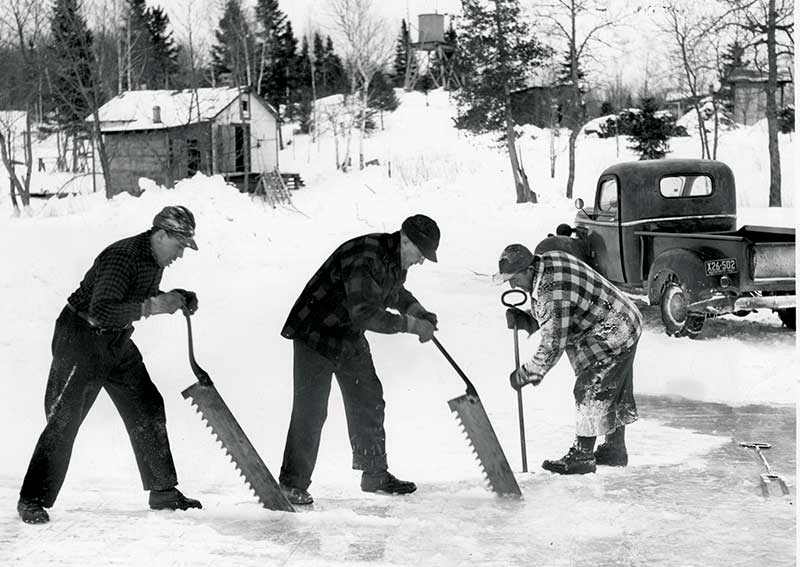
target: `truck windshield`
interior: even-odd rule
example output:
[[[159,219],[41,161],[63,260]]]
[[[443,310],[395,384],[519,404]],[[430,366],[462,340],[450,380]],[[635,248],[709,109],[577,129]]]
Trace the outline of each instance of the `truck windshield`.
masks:
[[[602,181],[599,188],[598,207],[600,211],[607,212],[616,212],[618,205],[618,199],[617,182],[616,178],[610,178]]]
[[[707,196],[711,194],[713,189],[711,176],[706,175],[686,175],[666,176],[660,179],[660,192],[662,196],[667,198],[696,197]]]

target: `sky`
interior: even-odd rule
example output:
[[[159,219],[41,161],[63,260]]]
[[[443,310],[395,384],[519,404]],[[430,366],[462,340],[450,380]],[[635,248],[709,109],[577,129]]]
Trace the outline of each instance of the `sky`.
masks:
[[[653,87],[667,80],[669,66],[664,58],[665,43],[653,40],[655,32],[650,13],[645,11],[601,36],[605,43],[594,43],[593,48],[597,59],[585,62],[590,71],[590,78],[595,85],[604,87],[620,78],[624,83],[633,85],[636,90],[647,74],[649,86]],[[179,37],[185,37],[189,11],[193,14],[191,21],[195,22],[195,38],[199,35],[209,46],[212,41],[213,30],[222,14],[221,8],[225,3],[221,0],[149,0],[149,4],[160,4],[166,9]],[[413,39],[418,40],[418,15],[429,13],[439,13],[447,16],[460,14],[460,0],[378,0],[374,4],[379,13],[387,18],[390,31],[395,30],[399,33],[401,19],[405,18],[409,22]],[[331,22],[330,6],[328,0],[282,0],[279,6],[292,23],[296,35],[300,36],[307,30],[318,30],[325,35],[330,35],[336,40],[337,33]],[[610,8],[618,10],[625,6],[640,5],[644,0],[615,0],[608,4]],[[556,42],[557,62],[565,50]],[[449,23],[446,17],[445,26]]]
[[[6,425],[0,456],[0,565],[11,567],[83,566],[410,567],[419,565],[513,567],[535,563],[557,567],[580,565],[795,565],[796,455],[795,411],[798,364],[795,336],[769,311],[709,320],[697,340],[666,337],[656,307],[642,306],[644,329],[634,366],[634,385],[641,418],[626,429],[630,466],[580,477],[561,477],[541,470],[541,460],[563,456],[574,436],[573,373],[564,356],[538,387],[522,390],[529,472],[522,472],[517,398],[507,381],[514,364],[513,335],[506,327],[500,288],[489,283],[501,249],[511,241],[534,245],[561,222],[573,222],[577,210],[562,194],[567,176],[566,131],[555,139],[556,173],[549,177],[549,132],[525,126],[519,150],[540,203],[517,205],[507,159],[492,136],[468,136],[452,127],[453,104],[447,92],[399,93],[403,103],[365,143],[366,158],[379,164],[346,174],[334,169],[334,140],[325,132],[316,143],[286,127],[281,170],[299,172],[307,185],[293,194],[292,205],[276,207],[238,192],[219,177],[195,176],[168,190],[142,178],[143,196],[105,199],[101,193],[38,201],[22,218],[11,215],[6,176],[0,176],[0,291],[0,412]],[[147,229],[154,214],[166,204],[185,204],[196,214],[198,247],[165,271],[161,287],[196,290],[201,306],[193,318],[195,356],[274,475],[278,474],[292,401],[292,347],[279,331],[301,288],[336,245],[358,234],[397,230],[404,218],[417,212],[432,216],[442,229],[437,262],[412,267],[405,286],[440,320],[437,337],[473,383],[523,492],[522,501],[498,499],[485,487],[479,467],[446,402],[463,394],[466,386],[433,345],[421,345],[414,336],[367,334],[386,399],[387,452],[392,473],[418,483],[418,492],[405,498],[363,494],[353,471],[341,396],[334,385],[311,491],[315,509],[294,514],[261,509],[181,391],[195,381],[187,360],[186,324],[180,316],[158,316],[136,323],[133,337],[165,402],[168,429],[182,491],[202,501],[205,508],[180,514],[148,510],[124,427],[108,397],[102,392],[79,432],[67,479],[47,526],[28,526],[18,520],[14,507],[27,462],[44,422],[43,400],[53,321],[99,251],[109,243]],[[738,182],[739,223],[794,226],[794,161],[782,160],[785,208],[766,209],[769,170],[764,123],[721,133],[720,157],[732,166]],[[575,194],[589,200],[599,174],[609,164],[633,158],[624,141],[579,136]],[[790,496],[762,498],[758,483],[762,465],[738,441],[770,442],[769,463],[789,483]],[[697,157],[700,143],[697,136],[672,140],[672,157]],[[62,176],[36,170],[33,190],[59,188]],[[521,360],[532,357],[539,338],[519,336]],[[36,144],[33,155],[54,155],[54,139]],[[794,136],[780,135],[783,155],[791,156]]]

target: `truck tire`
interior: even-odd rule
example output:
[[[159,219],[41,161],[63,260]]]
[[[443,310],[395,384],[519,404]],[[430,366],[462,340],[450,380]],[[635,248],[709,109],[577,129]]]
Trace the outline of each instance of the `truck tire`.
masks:
[[[703,315],[689,313],[686,307],[688,303],[683,288],[674,280],[666,283],[661,293],[660,302],[661,318],[668,335],[678,337],[688,336],[695,339],[701,332],[705,318]]]
[[[796,308],[787,308],[785,309],[778,309],[777,312],[780,319],[784,325],[788,328],[792,330],[796,330]]]

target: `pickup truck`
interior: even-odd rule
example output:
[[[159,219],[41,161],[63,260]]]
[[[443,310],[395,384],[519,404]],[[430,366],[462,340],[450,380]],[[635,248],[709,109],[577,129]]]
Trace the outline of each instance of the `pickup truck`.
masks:
[[[737,229],[736,188],[732,170],[720,161],[689,159],[666,159],[619,163],[608,167],[598,178],[593,207],[585,208],[583,199],[576,199],[575,227],[559,228],[559,236],[552,236],[549,247],[564,249],[578,255],[623,291],[633,295],[645,296],[650,305],[659,305],[664,327],[669,335],[695,337],[700,333],[706,318],[730,313],[743,316],[757,309],[767,308],[776,311],[785,326],[796,329],[795,229],[745,225]]]

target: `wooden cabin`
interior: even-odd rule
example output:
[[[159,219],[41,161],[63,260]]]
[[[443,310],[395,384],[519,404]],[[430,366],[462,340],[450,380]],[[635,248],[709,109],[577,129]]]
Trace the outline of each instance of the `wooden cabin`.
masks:
[[[235,87],[177,90],[144,90],[123,92],[99,108],[100,127],[110,162],[111,178],[114,182],[113,195],[124,191],[139,194],[139,177],[149,178],[169,188],[177,181],[201,172],[207,175],[220,174],[232,182],[241,184],[263,172],[278,168],[279,122],[277,111],[255,93]]]

